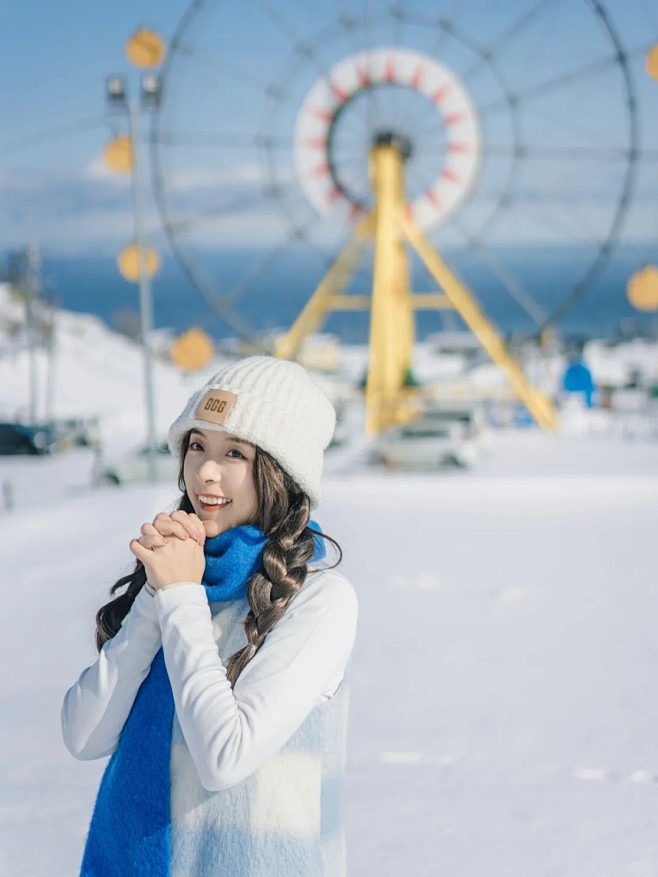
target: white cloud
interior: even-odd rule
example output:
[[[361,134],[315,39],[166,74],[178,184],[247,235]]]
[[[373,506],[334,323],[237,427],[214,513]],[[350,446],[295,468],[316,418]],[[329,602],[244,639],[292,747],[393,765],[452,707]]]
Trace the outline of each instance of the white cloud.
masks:
[[[122,187],[127,187],[130,183],[130,175],[115,172],[108,167],[102,155],[99,155],[88,162],[83,170],[82,175],[83,179],[94,181],[102,181]]]

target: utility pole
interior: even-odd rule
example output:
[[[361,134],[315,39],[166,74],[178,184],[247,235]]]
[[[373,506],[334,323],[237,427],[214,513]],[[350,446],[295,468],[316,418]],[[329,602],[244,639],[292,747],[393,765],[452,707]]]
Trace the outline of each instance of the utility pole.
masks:
[[[26,249],[25,260],[24,289],[26,308],[26,317],[29,351],[29,383],[30,387],[29,402],[29,415],[30,423],[35,424],[37,420],[37,402],[38,388],[37,355],[38,346],[37,327],[35,317],[35,305],[41,293],[39,278],[40,264],[40,256],[36,245],[31,245]]]
[[[6,276],[9,283],[21,295],[25,308],[25,333],[28,355],[28,421],[33,424],[37,422],[38,378],[37,357],[38,345],[38,304],[41,299],[40,266],[40,256],[37,246],[33,244],[25,248],[11,251],[8,255],[8,265]]]

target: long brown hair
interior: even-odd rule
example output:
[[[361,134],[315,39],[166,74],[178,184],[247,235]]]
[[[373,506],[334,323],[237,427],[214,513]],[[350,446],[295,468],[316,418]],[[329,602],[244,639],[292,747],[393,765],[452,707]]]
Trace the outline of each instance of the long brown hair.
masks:
[[[246,665],[256,654],[268,634],[284,614],[292,598],[302,588],[308,574],[308,564],[314,554],[316,538],[321,537],[333,546],[337,553],[337,559],[329,568],[336,567],[342,558],[342,550],[334,539],[310,528],[310,500],[271,456],[256,446],[253,471],[254,483],[258,499],[258,513],[256,523],[268,538],[262,553],[262,569],[254,574],[249,581],[247,596],[250,608],[244,622],[248,644],[227,660],[227,676],[232,686]],[[109,590],[112,595],[125,586],[125,591],[101,607],[96,614],[96,643],[98,650],[118,632],[137,595],[146,582],[146,571],[141,561],[137,561],[132,572],[118,580]],[[189,431],[183,439],[178,481],[182,496],[176,508],[191,514],[194,510],[186,490],[183,475],[183,466],[190,439]]]

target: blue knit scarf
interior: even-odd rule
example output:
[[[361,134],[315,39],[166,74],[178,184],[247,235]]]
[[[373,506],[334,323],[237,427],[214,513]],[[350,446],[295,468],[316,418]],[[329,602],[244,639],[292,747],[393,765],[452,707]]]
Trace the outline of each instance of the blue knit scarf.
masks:
[[[148,675],[141,685],[123,729],[119,743],[107,766],[101,782],[91,822],[81,868],[81,877],[165,877],[169,874],[170,852],[170,762],[174,701],[161,647],[154,659]],[[246,597],[249,578],[261,567],[263,549],[268,539],[256,526],[246,525],[234,528],[206,541],[204,547],[206,562],[203,583],[210,602],[240,599]],[[323,539],[317,536],[313,560],[321,559],[325,555]],[[319,532],[315,521],[308,525]]]

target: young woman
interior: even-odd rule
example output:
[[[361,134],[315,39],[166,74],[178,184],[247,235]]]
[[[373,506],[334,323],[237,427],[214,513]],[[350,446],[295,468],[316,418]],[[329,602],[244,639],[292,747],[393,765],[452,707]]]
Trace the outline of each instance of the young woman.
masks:
[[[65,695],[61,718],[65,743],[75,758],[92,759],[112,754],[99,789],[80,872],[87,877],[270,877],[339,876],[345,869],[342,799],[347,713],[346,668],[356,634],[357,604],[354,588],[341,574],[321,563],[327,538],[310,519],[310,509],[319,501],[323,453],[333,434],[335,415],[331,404],[298,364],[265,357],[250,357],[224,369],[193,395],[169,431],[169,445],[182,461],[179,481],[183,496],[175,513],[158,515],[129,546],[138,560],[133,574],[118,581],[111,591],[128,588],[97,612],[98,658]]]

